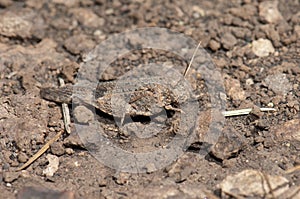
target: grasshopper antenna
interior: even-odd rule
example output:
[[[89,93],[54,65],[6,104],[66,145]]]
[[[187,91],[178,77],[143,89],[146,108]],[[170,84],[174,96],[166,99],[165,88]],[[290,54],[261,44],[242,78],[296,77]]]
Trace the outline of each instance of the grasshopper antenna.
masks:
[[[194,59],[195,55],[199,48],[201,44],[201,41],[200,41],[197,46],[193,54],[189,63],[189,64],[185,70],[184,75],[185,78],[191,66]]]

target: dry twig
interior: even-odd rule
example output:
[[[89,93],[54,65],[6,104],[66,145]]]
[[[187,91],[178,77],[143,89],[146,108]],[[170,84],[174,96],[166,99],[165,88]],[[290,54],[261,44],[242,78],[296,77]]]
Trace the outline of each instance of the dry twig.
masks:
[[[66,103],[62,103],[62,107],[63,117],[65,129],[68,134],[72,133],[71,132],[70,125],[71,122],[69,121],[71,121],[70,116],[70,112],[67,104]],[[65,86],[64,80],[61,78],[59,78],[59,82],[61,87]]]

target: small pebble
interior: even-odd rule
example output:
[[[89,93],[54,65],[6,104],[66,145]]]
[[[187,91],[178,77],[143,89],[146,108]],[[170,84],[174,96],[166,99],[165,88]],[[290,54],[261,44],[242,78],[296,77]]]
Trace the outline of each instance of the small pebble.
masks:
[[[228,50],[232,49],[237,42],[237,40],[232,34],[227,32],[228,33],[226,33],[221,37],[221,41],[223,48],[227,49]]]
[[[14,181],[19,178],[20,174],[21,173],[15,172],[4,172],[3,175],[3,181],[9,183],[13,182]]]
[[[20,152],[19,156],[18,154],[18,161],[22,163],[24,163],[28,160],[28,156],[23,152]]]
[[[253,85],[254,83],[253,79],[249,78],[246,80],[246,85],[249,86]]]
[[[79,167],[80,165],[81,164],[77,162],[79,161],[75,161],[74,163],[75,167]]]
[[[265,2],[261,2],[259,6],[259,15],[261,18],[263,20],[269,23],[277,23],[284,19],[283,18],[283,17],[278,9],[278,1],[263,1]]]
[[[265,80],[264,81],[267,87],[274,91],[277,94],[284,94],[284,95],[288,93],[288,92],[292,90],[292,85],[288,78],[287,78],[286,74],[278,73],[280,74],[271,75],[267,76]]]
[[[213,51],[217,51],[221,46],[220,43],[214,40],[210,40],[209,44],[209,48]]]
[[[79,54],[87,52],[93,49],[94,48],[96,44],[95,43],[92,39],[85,35],[83,34],[79,34],[81,35],[75,35],[68,38],[64,41],[64,47],[70,52],[74,54]]]
[[[67,138],[65,138],[64,142],[64,146],[69,147],[73,147],[84,148],[84,146],[79,136],[75,133],[71,133]]]
[[[84,106],[77,106],[74,110],[74,116],[79,123],[89,123],[89,122],[94,120],[94,116],[93,112]]]
[[[30,177],[30,173],[26,170],[22,170],[20,176],[26,178]]]
[[[70,155],[74,154],[74,150],[71,148],[66,148],[65,150],[68,155]]]
[[[108,8],[110,9],[105,10],[105,14],[108,15],[110,15],[114,13],[114,10],[112,8]]]
[[[58,157],[54,155],[49,154],[45,157],[48,159],[49,164],[48,164],[46,169],[43,170],[43,174],[48,177],[52,177],[54,174],[58,169],[59,163],[59,159]]]
[[[253,41],[252,46],[252,50],[255,55],[259,57],[264,57],[269,55],[270,53],[274,53],[275,51],[275,50],[270,40],[266,39],[264,39],[260,38],[260,39]]]
[[[74,18],[78,20],[80,24],[86,27],[91,28],[98,28],[104,25],[105,24],[105,20],[104,19],[100,17],[91,10],[86,8],[81,7],[79,8],[74,8],[69,11],[73,14]],[[85,0],[84,2],[86,2]]]
[[[271,102],[267,104],[268,107],[273,108],[274,106],[275,105]]]
[[[51,152],[55,155],[60,156],[64,154],[65,152],[65,148],[63,146],[62,142],[54,142],[51,146]]]
[[[246,99],[246,95],[245,92],[241,86],[239,80],[233,78],[227,75],[225,79],[225,87],[227,91],[228,96],[229,96],[234,100],[240,100],[242,101]]]

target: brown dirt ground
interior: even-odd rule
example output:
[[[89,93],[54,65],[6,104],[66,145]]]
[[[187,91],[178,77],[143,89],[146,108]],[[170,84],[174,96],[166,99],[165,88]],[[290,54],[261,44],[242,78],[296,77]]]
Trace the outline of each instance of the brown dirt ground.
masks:
[[[300,4],[298,0],[278,1],[279,18],[266,18],[263,13],[264,1],[258,0],[212,0],[208,1],[122,0],[69,0],[28,0],[22,1],[0,0],[0,167],[0,198],[15,198],[17,194],[22,198],[26,198],[24,188],[29,186],[60,191],[70,191],[67,197],[86,198],[228,198],[222,192],[219,185],[226,177],[247,169],[255,169],[271,175],[284,176],[289,182],[289,186],[300,187],[300,170],[287,174],[286,171],[300,164],[300,128],[299,124],[300,114]],[[150,26],[163,27],[186,34],[200,43],[209,53],[224,79],[227,97],[227,109],[236,109],[256,106],[267,107],[271,104],[279,111],[271,113],[260,113],[227,118],[224,130],[230,132],[220,138],[217,147],[203,159],[198,154],[200,142],[192,145],[187,152],[167,168],[158,171],[139,174],[133,174],[118,172],[99,163],[84,147],[74,132],[70,135],[64,135],[44,154],[23,172],[11,172],[23,164],[57,133],[64,130],[60,105],[40,98],[40,87],[57,86],[57,77],[61,75],[68,84],[74,83],[74,78],[85,53],[114,33]],[[270,40],[276,51],[264,57],[256,56],[251,47],[253,41],[260,38]],[[129,57],[133,62],[120,59],[115,62],[115,71],[110,71],[103,79],[114,79],[133,63],[137,62],[136,56]],[[52,177],[46,177],[42,172],[48,166],[47,153],[59,157],[59,168]],[[168,55],[161,55],[161,53],[143,52],[142,60],[156,57],[161,62],[173,59]],[[116,138],[115,132],[106,132],[109,137]],[[135,148],[143,144],[135,142]]]

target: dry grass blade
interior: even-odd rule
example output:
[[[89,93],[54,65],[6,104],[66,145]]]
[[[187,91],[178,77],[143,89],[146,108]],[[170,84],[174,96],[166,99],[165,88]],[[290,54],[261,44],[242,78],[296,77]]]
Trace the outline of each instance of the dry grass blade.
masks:
[[[185,71],[184,74],[184,76],[185,78],[191,66],[197,51],[198,51],[199,48],[201,44],[201,41],[200,41],[197,46],[193,54],[188,66]]]
[[[59,138],[63,133],[63,131],[62,131],[57,134],[44,145],[41,149],[28,160],[25,164],[15,170],[18,171],[19,171],[24,169],[34,162],[37,159],[46,151],[47,151],[48,148],[49,150],[50,145],[59,139]]]
[[[248,108],[246,109],[241,109],[237,110],[227,111],[222,112],[225,117],[236,116],[242,115],[246,115],[250,113],[251,113],[252,109],[253,108]],[[260,111],[264,112],[269,111],[276,111],[276,109],[272,108],[260,108]]]

